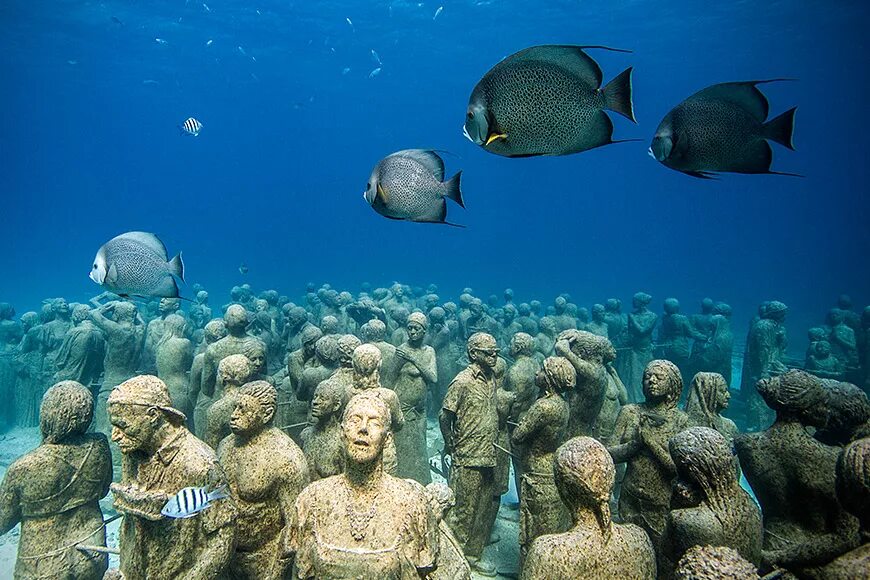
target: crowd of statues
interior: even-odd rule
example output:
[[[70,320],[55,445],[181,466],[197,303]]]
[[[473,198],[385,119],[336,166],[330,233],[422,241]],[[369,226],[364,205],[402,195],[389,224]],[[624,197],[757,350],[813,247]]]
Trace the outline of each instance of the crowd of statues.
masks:
[[[819,327],[811,328],[805,361],[788,356],[785,326],[787,307],[779,301],[763,302],[747,333],[740,384],[731,385],[735,352],[730,305],[705,299],[693,316],[681,314],[679,301],[668,297],[659,316],[648,293],[635,293],[628,315],[617,298],[583,309],[561,294],[547,307],[536,301],[516,304],[511,289],[483,301],[466,288],[455,302],[440,299],[436,287],[412,288],[397,283],[388,288],[364,287],[358,294],[310,285],[299,305],[271,290],[256,295],[247,285],[232,288],[230,304],[212,309],[207,292],[197,287],[195,300],[127,301],[105,293],[82,305],[55,299],[17,319],[11,305],[0,303],[0,428],[40,426],[43,444],[11,464],[0,487],[0,535],[21,524],[15,578],[100,579],[465,578],[508,574],[525,579],[572,578],[700,579],[773,577],[826,579],[867,578],[870,563],[870,306],[858,315],[844,295]],[[519,511],[519,562],[491,562],[485,555],[500,510]],[[100,501],[110,493],[121,525],[118,548],[109,547]],[[512,476],[519,503],[504,504]],[[164,509],[171,503],[189,510],[178,517]],[[108,569],[110,553],[120,553],[120,567]],[[754,495],[740,487],[744,475]],[[188,506],[190,496],[205,505]]]

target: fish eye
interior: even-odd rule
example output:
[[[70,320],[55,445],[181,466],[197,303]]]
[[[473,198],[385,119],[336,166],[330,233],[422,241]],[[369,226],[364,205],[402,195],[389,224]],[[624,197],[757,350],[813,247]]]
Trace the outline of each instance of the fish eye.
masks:
[[[371,182],[367,183],[367,187],[366,188],[367,190],[371,189],[371,183],[369,183]]]
[[[97,269],[97,264],[95,264],[97,263],[93,264],[93,269]]]
[[[474,112],[472,111],[468,111],[467,114],[467,118],[472,119],[474,116]]]

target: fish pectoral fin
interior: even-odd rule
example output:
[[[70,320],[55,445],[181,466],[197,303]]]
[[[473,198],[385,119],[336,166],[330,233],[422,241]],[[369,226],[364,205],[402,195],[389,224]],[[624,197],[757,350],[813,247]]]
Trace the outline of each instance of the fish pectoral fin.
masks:
[[[118,279],[118,273],[116,265],[113,263],[109,268],[106,275],[106,280],[113,283]]]
[[[378,196],[381,198],[384,203],[387,203],[389,199],[389,196],[383,186],[379,183],[376,185]]]
[[[499,133],[491,133],[487,138],[485,145],[489,145],[493,142],[500,139],[505,139],[507,138],[507,134]]]

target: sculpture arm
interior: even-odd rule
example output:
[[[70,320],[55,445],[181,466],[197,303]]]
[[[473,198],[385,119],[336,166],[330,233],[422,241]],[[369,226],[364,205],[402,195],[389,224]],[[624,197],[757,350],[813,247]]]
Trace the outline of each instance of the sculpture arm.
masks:
[[[445,451],[449,453],[453,451],[454,439],[453,426],[455,422],[456,416],[452,411],[443,408],[439,414],[439,425],[443,438]]]
[[[514,431],[510,441],[515,444],[523,444],[540,430],[544,425],[546,418],[543,412],[540,404],[533,404],[532,406],[523,417]]]
[[[90,318],[95,325],[108,334],[114,333],[119,327],[117,323],[103,315],[102,308],[98,310],[92,310],[90,313]]]
[[[558,355],[567,358],[575,369],[579,383],[581,379],[585,382],[591,381],[595,379],[594,366],[575,354],[568,345],[568,341],[563,340],[557,342],[555,346],[555,350]]]
[[[618,416],[614,431],[613,438],[616,444],[607,448],[612,457],[614,463],[623,463],[628,461],[636,455],[641,447],[636,434],[638,417],[636,409],[632,406],[622,408]]]
[[[418,366],[425,381],[429,384],[435,384],[438,380],[436,358],[434,350],[430,347],[427,347],[422,357],[423,363]]]
[[[213,361],[213,357],[211,357],[207,350],[203,358],[203,364],[200,389],[204,394],[213,398],[215,390],[217,377],[217,366]]]
[[[13,465],[6,474],[0,486],[0,536],[6,533],[18,524],[21,519],[19,491],[14,481],[18,479],[17,474],[18,470]]]
[[[836,531],[824,535],[814,536],[808,541],[790,545],[779,550],[763,551],[763,561],[785,567],[823,565],[840,555],[856,547],[859,543],[859,532],[857,523],[854,518],[842,511],[833,527]]]

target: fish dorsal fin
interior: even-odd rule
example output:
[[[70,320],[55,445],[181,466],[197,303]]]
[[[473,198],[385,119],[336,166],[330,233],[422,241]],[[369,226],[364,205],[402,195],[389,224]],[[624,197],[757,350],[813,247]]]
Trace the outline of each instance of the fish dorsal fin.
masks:
[[[445,170],[444,162],[436,152],[432,150],[418,149],[410,149],[397,152],[391,155],[395,156],[413,159],[433,172],[435,178],[439,181],[443,181]]]
[[[623,50],[600,46],[558,45],[541,45],[524,49],[505,58],[500,64],[508,64],[526,61],[531,62],[543,62],[561,67],[580,78],[595,88],[600,88],[603,80],[602,72],[597,62],[584,52],[583,48],[598,48],[620,52],[628,52]]]
[[[156,235],[152,233],[137,231],[123,233],[114,239],[125,239],[137,242],[147,247],[161,257],[164,262],[168,260],[168,254],[165,246],[161,240]]]
[[[690,97],[686,101],[703,99],[708,100],[717,100],[726,102],[742,108],[760,122],[764,122],[768,115],[769,109],[768,100],[756,85],[771,82],[791,79],[771,79],[769,80],[762,80],[735,82],[731,82],[716,84],[701,90]]]

